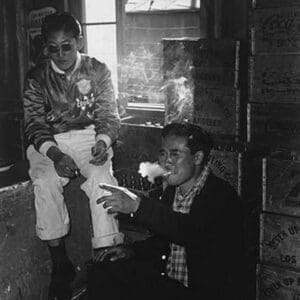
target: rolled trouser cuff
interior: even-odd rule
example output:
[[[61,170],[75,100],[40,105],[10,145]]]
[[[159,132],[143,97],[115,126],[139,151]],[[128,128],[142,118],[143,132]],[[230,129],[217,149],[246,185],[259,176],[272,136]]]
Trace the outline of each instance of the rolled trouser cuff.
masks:
[[[94,249],[99,248],[112,246],[120,244],[122,244],[124,240],[124,234],[120,232],[116,233],[115,233],[99,237],[93,237],[92,240],[92,246]]]
[[[69,232],[69,228],[70,228],[69,224],[66,225],[58,229],[52,229],[51,227],[51,230],[47,232],[47,231],[39,229],[40,228],[36,227],[36,233],[38,237],[42,240],[52,240],[62,238],[68,234]]]

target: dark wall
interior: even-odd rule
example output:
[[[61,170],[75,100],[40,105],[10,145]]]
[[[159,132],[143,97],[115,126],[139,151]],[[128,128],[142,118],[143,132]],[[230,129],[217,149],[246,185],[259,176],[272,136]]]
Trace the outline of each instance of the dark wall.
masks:
[[[0,45],[0,165],[3,165],[5,161],[14,160],[15,157],[21,158],[21,144],[19,115],[22,109],[21,100],[23,70],[22,58],[23,52],[23,33],[21,27],[23,20],[20,8],[20,3],[17,1],[0,1],[0,34],[1,38]]]
[[[1,38],[0,45],[0,166],[17,160],[24,159],[22,111],[22,94],[24,78],[26,73],[32,64],[32,58],[38,55],[29,50],[29,40],[30,36],[28,31],[29,25],[29,13],[33,10],[40,9],[46,7],[52,7],[59,11],[69,10],[81,19],[81,11],[82,1],[78,0],[73,1],[67,0],[23,0],[25,1],[14,0],[8,1],[0,0],[0,34]]]

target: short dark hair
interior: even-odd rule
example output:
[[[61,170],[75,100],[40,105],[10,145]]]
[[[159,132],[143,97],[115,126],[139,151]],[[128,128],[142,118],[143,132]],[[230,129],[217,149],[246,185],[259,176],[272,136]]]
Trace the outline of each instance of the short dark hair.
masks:
[[[71,14],[67,12],[56,12],[45,17],[42,26],[41,31],[42,35],[46,42],[48,36],[52,33],[59,31],[70,32],[74,35],[72,36],[77,39],[78,37],[82,35],[82,30],[81,25],[77,19]]]
[[[165,126],[162,130],[161,137],[165,138],[169,136],[178,136],[186,138],[187,142],[186,145],[190,150],[193,155],[198,151],[204,151],[204,163],[208,160],[211,150],[213,146],[213,141],[209,134],[199,126],[191,123],[185,122],[187,123],[171,123]]]

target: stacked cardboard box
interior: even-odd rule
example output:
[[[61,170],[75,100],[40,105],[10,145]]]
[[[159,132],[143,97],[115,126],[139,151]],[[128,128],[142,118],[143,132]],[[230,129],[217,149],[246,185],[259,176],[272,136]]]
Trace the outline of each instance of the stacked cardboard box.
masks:
[[[300,246],[299,175],[299,159],[300,141],[299,137],[300,103],[300,82],[299,78],[300,56],[300,1],[288,0],[253,0],[250,24],[251,24],[251,54],[249,60],[249,102],[247,112],[247,139],[250,144],[266,150],[266,155],[262,161],[262,211],[260,219],[260,262],[257,268],[257,299],[292,300],[300,298],[300,274],[299,270]],[[287,157],[279,153],[288,153]]]
[[[259,143],[263,146],[270,148],[278,147],[278,144],[284,148],[299,148],[300,92],[300,8],[299,1],[287,1],[279,0],[275,1],[257,0],[254,4],[251,22],[251,55],[249,61],[249,94],[248,115],[248,141],[251,143]],[[298,3],[298,7],[293,5]]]
[[[239,117],[240,113],[240,42],[227,39],[187,39],[163,39],[163,71],[166,90],[166,109],[165,122],[180,121],[186,120],[191,121],[203,127],[217,139],[221,139],[231,143],[239,140],[240,136],[240,121]]]

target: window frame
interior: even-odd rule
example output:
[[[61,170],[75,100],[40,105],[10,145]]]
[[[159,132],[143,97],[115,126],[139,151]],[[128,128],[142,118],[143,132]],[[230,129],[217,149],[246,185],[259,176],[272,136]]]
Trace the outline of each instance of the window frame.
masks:
[[[81,22],[83,34],[83,47],[82,51],[87,52],[88,47],[87,34],[87,27],[94,26],[99,26],[115,25],[116,27],[116,47],[117,51],[116,54],[117,64],[119,64],[119,60],[118,49],[119,45],[118,40],[118,25],[117,27],[118,20],[117,13],[118,9],[117,7],[119,2],[121,2],[124,0],[117,1],[119,0],[112,0],[115,1],[115,21],[108,21],[100,22],[102,21],[96,22],[88,22],[86,19],[86,9],[87,1],[89,0],[84,0],[82,3],[82,22]],[[119,80],[118,67],[117,69],[117,81],[119,85]],[[116,91],[117,97],[118,95],[118,91]]]
[[[199,9],[169,10],[165,10],[157,11],[159,10],[144,12],[146,11],[126,12],[125,7],[127,0],[112,0],[115,1],[115,21],[95,22],[87,22],[86,20],[85,5],[87,0],[85,0],[83,5],[82,22],[84,34],[84,49],[87,49],[87,37],[86,30],[87,26],[100,25],[116,25],[116,43],[117,75],[118,90],[116,90],[116,97],[118,101],[123,102],[122,96],[122,92],[125,90],[121,79],[121,68],[119,67],[122,63],[124,58],[125,53],[124,44],[124,37],[125,19],[127,14],[164,14],[168,12],[174,13],[185,12],[197,12],[201,10]],[[157,120],[161,120],[162,124],[164,122],[165,104],[149,103],[139,103],[129,102],[124,105],[125,112],[125,116],[130,115],[134,117],[143,118],[147,120],[152,119]]]
[[[151,9],[152,4],[148,9],[142,9],[138,10],[126,11],[126,5],[124,6],[124,10],[126,14],[146,13],[149,14],[154,13],[152,14],[164,13],[168,13],[168,12],[172,13],[185,12],[190,11],[194,12],[196,11],[200,11],[200,8],[194,8],[196,7],[190,8],[186,8],[168,9]],[[201,0],[199,0],[200,2],[200,7],[201,5]],[[156,0],[152,1],[154,2]]]

